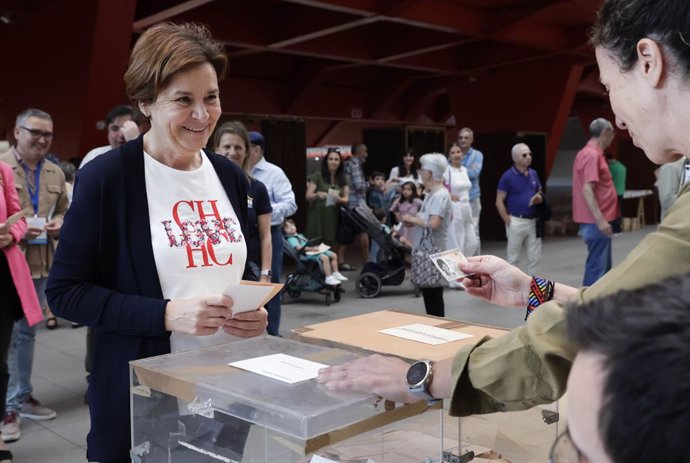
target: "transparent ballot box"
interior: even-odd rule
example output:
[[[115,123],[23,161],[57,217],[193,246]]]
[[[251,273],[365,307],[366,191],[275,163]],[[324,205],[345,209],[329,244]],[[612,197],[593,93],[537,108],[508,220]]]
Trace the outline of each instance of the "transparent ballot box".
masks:
[[[502,328],[402,311],[395,309],[388,309],[310,325],[292,330],[291,335],[296,340],[314,345],[339,348],[363,354],[375,353],[396,356],[409,362],[424,359],[437,361],[452,357],[463,347],[475,344],[484,337],[501,337],[509,331]],[[563,427],[558,424],[566,422],[557,402],[520,411],[510,411],[459,418],[449,417],[446,410],[444,432],[445,436],[453,436],[452,446],[446,446],[443,461],[458,463],[468,461],[473,453],[475,461],[481,462],[542,463],[548,460],[549,452],[554,441]],[[415,325],[427,325],[463,334],[463,339],[433,345],[389,335],[381,332],[392,328],[409,327]],[[456,447],[458,442],[463,442],[460,451]],[[427,429],[421,424],[416,430]],[[421,416],[415,423],[420,424]],[[399,426],[398,431],[405,430]]]
[[[383,401],[375,394],[332,392],[312,379],[291,384],[228,365],[233,362],[279,353],[328,365],[334,365],[356,358],[354,354],[342,350],[318,346],[267,336],[186,352],[132,361],[130,367],[131,385],[132,459],[135,463],[170,462],[310,462],[314,454],[340,462],[339,447],[351,451],[355,448],[372,456],[375,463],[405,460],[385,458],[390,440],[400,436],[391,430],[406,428],[419,431],[413,420],[424,419],[424,449],[418,450],[425,456],[413,461],[439,461],[441,447],[452,445],[452,439],[441,443],[443,416],[441,404],[420,403],[406,406]]]

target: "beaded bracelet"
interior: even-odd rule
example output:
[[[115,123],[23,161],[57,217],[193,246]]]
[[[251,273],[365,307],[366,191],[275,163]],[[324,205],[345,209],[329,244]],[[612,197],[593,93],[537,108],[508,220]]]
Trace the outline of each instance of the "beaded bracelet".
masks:
[[[552,281],[541,278],[542,277],[533,276],[530,285],[530,291],[528,295],[528,304],[525,319],[526,321],[529,316],[537,307],[553,298],[555,283]]]

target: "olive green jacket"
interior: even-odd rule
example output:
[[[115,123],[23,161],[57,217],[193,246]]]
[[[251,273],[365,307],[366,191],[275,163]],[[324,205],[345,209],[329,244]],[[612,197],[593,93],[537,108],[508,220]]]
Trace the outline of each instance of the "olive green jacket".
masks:
[[[553,402],[564,395],[568,373],[577,348],[568,341],[566,332],[564,305],[551,301],[537,308],[524,325],[496,339],[485,338],[475,345],[460,349],[454,359],[452,372],[454,384],[450,410],[456,416],[526,409],[538,404]],[[636,288],[675,275],[690,272],[690,184],[686,184],[679,193],[676,201],[668,210],[665,218],[656,231],[646,236],[621,263],[612,269],[592,286],[580,290],[577,296],[579,302],[584,302],[625,289]]]

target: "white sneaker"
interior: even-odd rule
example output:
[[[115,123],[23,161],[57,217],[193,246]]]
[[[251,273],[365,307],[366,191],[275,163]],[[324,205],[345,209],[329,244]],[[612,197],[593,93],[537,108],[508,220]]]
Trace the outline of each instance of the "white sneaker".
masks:
[[[340,285],[340,281],[332,274],[332,275],[326,277],[325,282],[328,285],[335,286]]]
[[[339,272],[333,272],[332,275],[334,277],[340,281],[346,281],[349,279],[343,275],[338,271]]]

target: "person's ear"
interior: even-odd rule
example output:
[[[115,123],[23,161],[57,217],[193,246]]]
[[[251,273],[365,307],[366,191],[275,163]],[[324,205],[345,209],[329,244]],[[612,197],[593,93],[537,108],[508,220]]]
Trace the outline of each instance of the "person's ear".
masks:
[[[147,118],[151,117],[150,116],[149,106],[148,104],[143,102],[139,102],[138,105],[140,112]]]
[[[648,38],[644,38],[639,40],[636,47],[638,56],[638,66],[643,78],[650,86],[655,88],[660,86],[665,72],[666,72],[663,51],[657,42]]]

